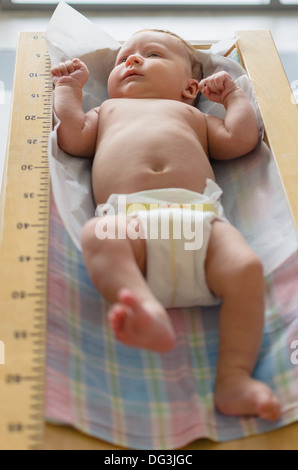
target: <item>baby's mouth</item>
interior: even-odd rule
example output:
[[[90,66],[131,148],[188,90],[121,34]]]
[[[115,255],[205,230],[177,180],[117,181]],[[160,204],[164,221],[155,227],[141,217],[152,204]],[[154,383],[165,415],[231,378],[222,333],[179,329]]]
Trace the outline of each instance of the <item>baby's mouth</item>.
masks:
[[[128,70],[124,75],[123,80],[124,80],[130,77],[135,76],[143,76],[143,75],[139,73],[134,70]]]

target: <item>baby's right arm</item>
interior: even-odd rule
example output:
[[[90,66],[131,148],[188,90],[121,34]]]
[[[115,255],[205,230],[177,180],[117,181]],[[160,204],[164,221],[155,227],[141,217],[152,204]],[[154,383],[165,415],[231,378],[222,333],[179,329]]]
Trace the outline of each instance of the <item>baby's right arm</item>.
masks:
[[[61,123],[58,129],[58,143],[62,150],[74,156],[87,157],[94,157],[98,130],[98,117],[99,107],[94,109],[85,114],[82,109],[82,90],[89,77],[89,73],[85,64],[77,58],[73,60],[58,64],[57,66],[53,67],[51,71],[53,83],[55,87],[54,100],[54,109]]]

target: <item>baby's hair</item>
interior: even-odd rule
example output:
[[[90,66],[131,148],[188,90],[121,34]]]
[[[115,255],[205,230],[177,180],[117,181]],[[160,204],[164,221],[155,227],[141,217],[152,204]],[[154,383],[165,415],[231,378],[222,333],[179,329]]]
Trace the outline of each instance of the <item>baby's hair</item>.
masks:
[[[157,29],[145,29],[138,31],[133,34],[136,34],[148,31],[149,32],[154,32],[167,34],[179,40],[185,48],[188,53],[188,55],[190,62],[192,73],[192,77],[200,82],[203,78],[203,67],[201,63],[198,58],[198,54],[196,48],[189,42],[185,40],[177,34],[167,30]],[[200,97],[200,93],[199,93],[194,101],[193,106],[197,106]]]

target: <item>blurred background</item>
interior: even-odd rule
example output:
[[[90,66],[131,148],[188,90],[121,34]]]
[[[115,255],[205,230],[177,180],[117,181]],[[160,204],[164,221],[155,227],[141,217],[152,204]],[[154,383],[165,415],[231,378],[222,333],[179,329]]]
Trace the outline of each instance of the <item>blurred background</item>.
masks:
[[[242,0],[235,1],[211,0],[207,1],[203,0],[174,1],[166,0],[159,1],[155,0],[98,0],[80,1],[67,2],[119,41],[125,40],[134,32],[143,28],[158,28],[171,30],[188,40],[211,42],[226,38],[233,37],[236,30],[247,29],[251,30],[260,29],[269,29],[272,34],[290,83],[293,89],[298,89],[298,1],[292,0]],[[45,31],[52,14],[58,2],[57,0],[0,0],[0,188],[5,156],[12,92],[15,55],[19,32],[32,31]]]

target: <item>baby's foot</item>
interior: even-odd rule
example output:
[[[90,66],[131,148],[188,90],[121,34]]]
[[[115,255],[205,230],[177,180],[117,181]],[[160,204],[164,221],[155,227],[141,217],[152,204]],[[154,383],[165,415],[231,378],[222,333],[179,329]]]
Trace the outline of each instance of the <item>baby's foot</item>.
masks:
[[[113,305],[109,312],[109,318],[111,326],[117,339],[126,345],[150,350],[161,353],[169,351],[174,347],[175,339],[175,335],[170,320],[166,311],[159,302],[154,299],[141,302],[129,289],[122,289],[118,294],[119,303]]]
[[[280,417],[281,410],[279,401],[270,388],[265,384],[252,378],[246,374],[237,374],[232,376],[228,376],[220,381],[216,384],[215,403],[219,411],[228,415],[253,415],[269,421],[277,421]]]

